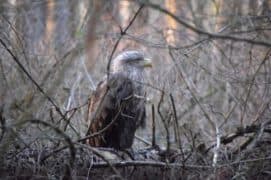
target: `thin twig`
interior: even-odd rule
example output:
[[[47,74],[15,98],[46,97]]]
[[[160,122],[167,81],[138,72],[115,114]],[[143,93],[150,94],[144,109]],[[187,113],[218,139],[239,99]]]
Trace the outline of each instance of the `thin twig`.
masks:
[[[153,103],[152,105],[152,147],[155,147],[156,145],[156,131],[155,116],[155,107]]]
[[[244,108],[241,114],[240,124],[243,125],[244,117],[244,115],[246,111],[248,103],[248,99],[250,96],[252,89],[252,88],[254,84],[254,80],[255,82],[256,77],[259,72],[261,68],[269,58],[270,52],[271,52],[271,48],[270,48],[265,55],[265,56],[261,63],[256,70],[252,78],[250,83],[249,84],[249,85],[247,93],[244,104]]]
[[[162,167],[173,168],[180,167],[180,168],[184,167],[183,164],[177,163],[166,163],[162,162],[146,161],[121,161],[123,162],[119,162],[111,163],[112,166],[117,167],[125,167],[134,166],[138,167],[142,166],[147,167],[145,166],[156,167]],[[192,165],[185,165],[186,168],[205,169],[212,169],[212,166],[208,166]],[[106,163],[97,163],[92,165],[94,166],[92,167],[97,168],[101,168],[108,167],[108,164]]]
[[[197,104],[200,108],[206,118],[211,126],[213,131],[215,131],[216,128],[215,124],[202,105],[194,92],[187,81],[181,69],[176,61],[174,56],[172,52],[173,51],[169,49],[169,54],[173,62],[176,66],[178,74],[180,77],[184,82],[186,87]]]
[[[113,166],[111,162],[108,160],[107,159],[100,151],[95,148],[94,148],[86,145],[82,146],[88,149],[103,160],[106,164],[108,168],[108,165],[113,171],[116,175],[122,179],[123,179],[123,178],[119,172],[115,167],[116,166]],[[92,167],[96,165],[94,164],[93,164]],[[82,145],[81,143],[80,145]]]
[[[167,141],[166,152],[169,152],[170,148],[170,141],[169,126],[168,128],[169,123],[168,123],[171,117],[169,116],[168,120],[166,120],[161,111],[161,106],[163,102],[164,96],[164,90],[161,94],[160,99],[159,101],[157,110],[163,124],[166,131],[166,139]]]
[[[141,11],[143,9],[144,5],[140,5],[139,9],[138,9],[133,17],[127,26],[123,31],[121,27],[120,28],[120,35],[114,46],[112,51],[109,57],[109,60],[107,66],[107,79],[109,78],[110,72],[110,68],[112,59],[115,52],[118,46],[124,35],[126,35],[126,33],[128,30],[132,25]]]
[[[3,115],[3,107],[0,107],[0,117],[1,129],[0,142],[1,142],[3,138],[6,131],[6,120]]]
[[[220,131],[218,126],[216,124],[216,146],[214,150],[213,160],[212,165],[214,168],[217,168],[217,163],[219,156],[219,151],[221,143],[221,136]]]
[[[58,113],[60,114],[61,118],[63,118],[63,120],[67,121],[66,117],[65,116],[61,111],[60,109],[50,96],[44,91],[41,87],[33,78],[30,74],[25,68],[21,62],[19,60],[7,46],[1,38],[0,41],[1,44],[5,49],[12,57],[12,58],[17,64],[20,68],[30,80],[44,96],[55,108]],[[74,127],[70,125],[70,127],[74,130],[72,131],[77,132]]]
[[[84,142],[84,141],[95,137],[100,135],[109,129],[116,121],[118,117],[122,112],[124,104],[122,103],[119,108],[119,110],[115,116],[109,124],[108,124],[102,129],[97,132],[91,134],[90,133],[91,127],[91,125],[89,128],[87,132],[87,134],[90,134],[90,135],[87,136],[78,140],[78,142]]]
[[[149,146],[152,145],[150,142],[141,137],[136,134],[135,133],[135,138],[140,141]]]
[[[47,122],[41,120],[35,119],[31,119],[29,120],[22,121],[16,124],[15,127],[19,127],[17,126],[22,125],[27,123],[36,124],[40,124],[44,126],[48,127],[52,129],[58,134],[62,136],[67,143],[69,145],[65,147],[69,147],[71,155],[70,164],[71,167],[73,167],[76,153],[76,148],[75,150],[74,144],[69,136],[64,133],[63,131],[51,124]]]
[[[178,147],[181,149],[182,149],[181,146],[180,134],[179,129],[179,124],[177,116],[176,108],[175,104],[174,99],[171,93],[170,94],[170,98],[172,106],[173,112],[174,121],[175,123],[174,122],[175,127],[174,125],[175,129],[174,127],[175,132],[175,136],[177,143]]]
[[[77,140],[76,142],[84,142],[89,139],[94,138],[97,136],[101,135],[103,133],[114,124],[117,119],[118,116],[121,112],[123,108],[123,104],[121,104],[121,106],[118,112],[112,121],[108,124],[102,129],[96,132],[91,134],[90,133],[90,127],[88,130],[87,134],[89,134],[91,135],[88,135],[83,138]],[[48,158],[54,154],[58,153],[59,152],[60,152],[68,147],[69,146],[64,146],[62,147],[61,147],[53,151],[49,154],[43,157],[41,160],[42,161],[46,160]]]

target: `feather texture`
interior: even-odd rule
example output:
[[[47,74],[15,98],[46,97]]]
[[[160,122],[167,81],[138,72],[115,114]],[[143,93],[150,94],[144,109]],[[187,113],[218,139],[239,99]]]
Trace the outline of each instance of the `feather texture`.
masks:
[[[102,131],[99,135],[89,139],[88,142],[91,146],[98,147],[112,147],[116,149],[124,149],[132,147],[135,132],[138,127],[145,124],[145,101],[143,89],[141,85],[121,73],[114,74],[107,80],[102,81],[98,86],[94,94],[90,100],[89,107],[89,119],[91,120],[89,128],[86,135],[88,135]]]

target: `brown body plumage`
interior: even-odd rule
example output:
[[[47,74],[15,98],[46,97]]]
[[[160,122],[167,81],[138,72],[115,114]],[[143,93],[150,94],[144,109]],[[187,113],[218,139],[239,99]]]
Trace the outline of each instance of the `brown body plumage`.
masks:
[[[142,53],[135,51],[126,51],[115,58],[112,62],[112,72],[108,78],[98,84],[97,88],[90,100],[89,107],[89,117],[90,123],[87,135],[100,132],[99,135],[89,139],[88,142],[91,146],[100,147],[112,147],[116,149],[124,149],[132,147],[135,131],[140,125],[144,125],[145,119],[145,92],[142,83],[144,80],[144,67],[150,65],[150,61],[145,59]]]

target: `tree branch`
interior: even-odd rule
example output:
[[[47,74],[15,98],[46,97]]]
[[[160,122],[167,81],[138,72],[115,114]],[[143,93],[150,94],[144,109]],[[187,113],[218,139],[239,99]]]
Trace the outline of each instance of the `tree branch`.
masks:
[[[153,9],[161,12],[171,17],[180,24],[198,34],[206,35],[207,37],[215,39],[230,40],[241,42],[246,42],[246,43],[258,45],[267,47],[271,47],[271,43],[269,42],[254,40],[250,39],[242,38],[237,37],[228,35],[224,35],[216,33],[206,32],[208,31],[203,30],[192,25],[181,19],[177,16],[166,9],[165,9],[158,5],[145,0],[139,0],[139,4],[144,5]]]

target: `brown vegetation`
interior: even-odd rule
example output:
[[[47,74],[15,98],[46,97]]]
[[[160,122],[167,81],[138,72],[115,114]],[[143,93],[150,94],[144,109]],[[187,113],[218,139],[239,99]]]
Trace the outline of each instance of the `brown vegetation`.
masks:
[[[114,0],[110,1],[88,0],[71,1],[65,0],[54,0],[22,1],[6,0],[0,2],[0,177],[10,179],[22,178],[29,179],[58,179],[62,178],[85,179],[117,178],[126,179],[270,179],[271,167],[270,163],[271,125],[270,112],[271,74],[271,5],[269,0],[230,0],[226,1],[216,0],[148,0]],[[88,100],[99,81],[107,75],[111,61],[120,51],[132,49],[143,51],[153,60],[153,69],[147,72],[147,80],[144,84],[148,91],[147,112],[147,128],[137,130],[132,150],[120,152],[113,149],[94,148],[81,142],[98,135],[93,133],[86,137],[87,125],[86,121]]]

